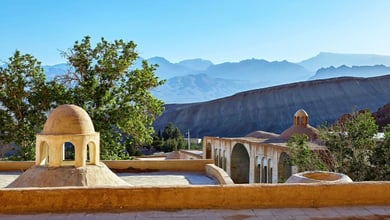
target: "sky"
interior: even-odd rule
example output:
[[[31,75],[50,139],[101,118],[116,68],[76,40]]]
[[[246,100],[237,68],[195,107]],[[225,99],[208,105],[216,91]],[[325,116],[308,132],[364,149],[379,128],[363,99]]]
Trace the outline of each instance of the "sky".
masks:
[[[241,60],[254,58],[275,61],[287,60],[291,62],[298,62],[314,56],[321,52],[372,54],[390,55],[390,1],[386,0],[215,0],[0,0],[0,62],[6,62],[16,50],[31,54],[45,65],[51,65],[67,62],[61,55],[61,51],[66,51],[85,36],[91,36],[93,43],[97,42],[103,37],[110,42],[119,39],[136,42],[138,55],[144,58],[158,56],[163,57],[172,62],[178,62],[187,59],[200,58],[209,60],[216,64],[224,62],[237,62]]]

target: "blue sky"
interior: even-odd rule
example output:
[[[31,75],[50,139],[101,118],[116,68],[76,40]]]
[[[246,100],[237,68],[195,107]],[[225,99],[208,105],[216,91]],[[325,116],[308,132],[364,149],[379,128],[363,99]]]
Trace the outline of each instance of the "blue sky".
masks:
[[[80,40],[88,34],[96,43],[102,36],[108,40],[123,39],[127,41],[133,40],[137,45],[138,54],[146,59],[155,56],[162,56],[174,63],[184,59],[201,58],[210,60],[215,63],[230,62],[253,58],[270,60],[284,60],[298,62],[316,55],[321,51],[343,53],[362,53],[390,55],[390,1],[386,0],[237,0],[71,0],[0,0],[0,61],[6,61],[17,49],[24,53],[30,53],[44,64],[49,65],[66,62],[59,54],[73,45],[76,40]]]

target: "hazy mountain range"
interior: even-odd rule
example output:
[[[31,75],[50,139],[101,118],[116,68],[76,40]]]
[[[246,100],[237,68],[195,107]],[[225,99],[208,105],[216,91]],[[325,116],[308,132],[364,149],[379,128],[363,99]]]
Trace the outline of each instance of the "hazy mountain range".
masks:
[[[326,53],[322,52],[316,56],[298,63],[294,63],[286,61],[274,61],[272,62],[260,59],[249,59],[236,62],[227,62],[219,64],[214,64],[210,61],[201,59],[184,60],[177,63],[172,63],[161,57],[153,57],[146,60],[151,64],[156,64],[159,66],[156,71],[156,75],[161,79],[165,79],[166,83],[152,91],[153,95],[167,103],[187,103],[207,101],[232,95],[239,92],[272,86],[315,79],[322,79],[334,77],[347,76],[367,77],[383,75],[390,73],[390,56],[359,54],[346,54]],[[56,75],[66,72],[68,68],[66,64],[60,64],[51,66],[43,66],[48,79],[52,79]],[[137,60],[132,68],[140,67],[142,60]]]
[[[369,55],[361,54],[347,54],[321,53],[314,57],[298,63],[293,63],[286,61],[279,61],[270,62],[265,60],[253,59],[244,60],[234,63],[230,62],[218,64],[213,64],[210,62],[197,70],[191,69],[191,66],[197,66],[206,61],[198,59],[184,61],[192,64],[185,69],[188,74],[178,74],[174,77],[168,79],[166,84],[153,91],[153,94],[167,103],[188,103],[206,101],[224,97],[234,94],[238,92],[295,82],[344,76],[369,77],[382,75],[390,73],[390,56]],[[177,66],[170,72],[174,72],[178,67],[183,68],[179,63],[173,64],[162,58],[152,58],[147,61],[160,65],[160,67],[157,71],[157,76],[163,76],[164,72],[169,72],[166,66]],[[313,67],[318,69],[313,71]]]
[[[336,67],[344,65],[349,66],[367,66],[378,65],[382,64],[386,66],[390,66],[390,56],[379,55],[371,54],[347,54],[335,53],[321,52],[316,56],[303,61],[298,64],[304,67],[310,71],[316,71],[321,68],[333,66]]]
[[[370,76],[378,76],[383,75],[390,74],[390,67],[388,67],[383,65],[365,66],[355,66],[349,67],[345,65],[341,65],[343,66],[335,67],[333,66],[325,68],[320,68],[313,77],[309,78],[312,79],[323,79],[336,77],[345,76],[365,77]]]

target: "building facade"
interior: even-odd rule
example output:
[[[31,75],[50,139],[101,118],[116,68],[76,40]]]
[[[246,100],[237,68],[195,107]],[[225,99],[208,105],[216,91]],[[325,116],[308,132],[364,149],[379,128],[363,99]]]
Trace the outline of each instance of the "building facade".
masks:
[[[235,183],[284,183],[292,174],[296,172],[297,168],[289,164],[289,160],[287,142],[290,137],[295,134],[305,134],[308,138],[308,145],[313,150],[326,150],[326,147],[320,145],[317,140],[318,130],[310,126],[308,114],[302,108],[294,114],[293,121],[293,125],[280,134],[261,131],[256,131],[251,133],[244,137],[232,138],[208,137],[203,138],[204,159],[214,159],[215,164],[225,170]]]

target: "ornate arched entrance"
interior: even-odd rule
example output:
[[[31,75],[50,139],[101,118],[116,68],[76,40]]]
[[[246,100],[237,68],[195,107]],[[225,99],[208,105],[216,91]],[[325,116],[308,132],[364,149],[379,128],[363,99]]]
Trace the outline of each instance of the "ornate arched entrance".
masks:
[[[250,158],[249,160],[249,155],[244,145],[243,145],[239,143],[234,145],[231,156],[231,177],[235,184],[236,183],[249,183],[249,165]]]

